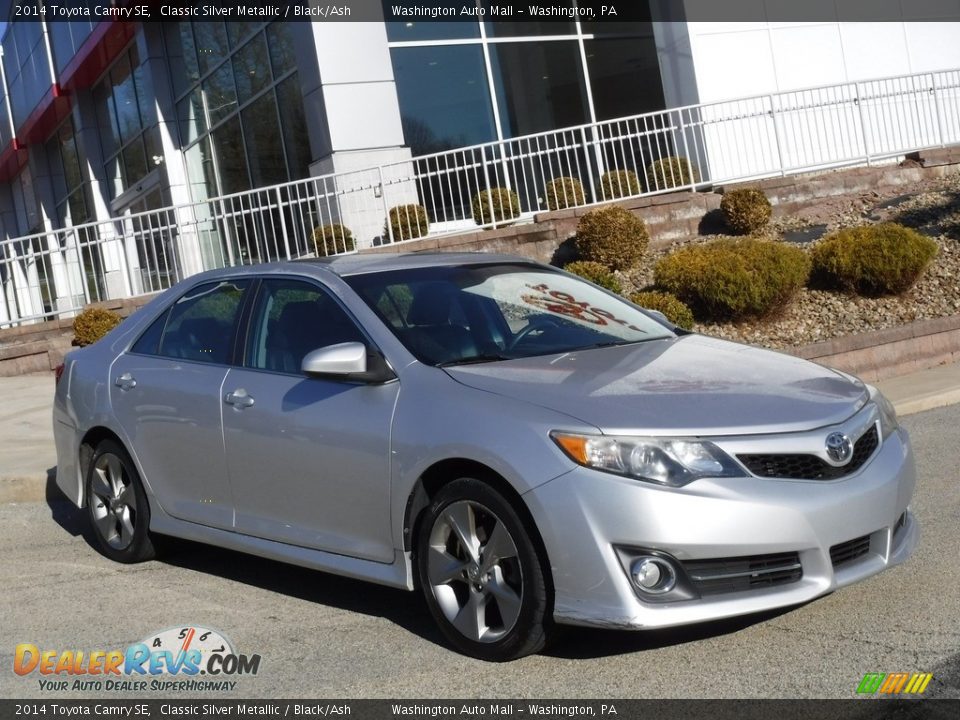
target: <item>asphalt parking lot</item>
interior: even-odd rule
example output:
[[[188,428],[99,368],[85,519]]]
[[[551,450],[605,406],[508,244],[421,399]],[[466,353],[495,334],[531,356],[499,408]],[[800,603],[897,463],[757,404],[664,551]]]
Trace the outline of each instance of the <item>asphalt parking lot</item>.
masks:
[[[20,678],[11,671],[15,644],[28,641],[48,650],[124,648],[155,631],[188,623],[221,629],[239,651],[263,656],[258,676],[241,678],[233,692],[216,697],[389,697],[424,698],[631,697],[734,698],[851,697],[864,672],[931,672],[935,676],[925,695],[960,698],[960,487],[958,483],[960,404],[913,415],[903,420],[914,440],[920,476],[914,507],[923,529],[920,547],[909,563],[805,606],[775,614],[672,631],[637,633],[572,629],[546,653],[507,665],[486,664],[456,655],[444,646],[421,600],[414,595],[190,543],[176,542],[165,559],[137,566],[117,566],[96,553],[84,539],[84,516],[49,490],[47,503],[0,504],[0,617],[0,696],[63,698],[102,697],[104,693],[42,692],[36,674]],[[112,697],[145,695],[119,692]]]

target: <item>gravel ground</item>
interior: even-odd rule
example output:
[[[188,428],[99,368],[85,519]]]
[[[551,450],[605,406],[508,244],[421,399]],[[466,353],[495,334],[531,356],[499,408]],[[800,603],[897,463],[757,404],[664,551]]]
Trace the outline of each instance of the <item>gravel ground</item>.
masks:
[[[823,234],[842,227],[882,221],[895,221],[914,228],[934,239],[940,248],[938,255],[924,275],[910,291],[898,297],[868,298],[804,288],[783,313],[773,318],[733,323],[696,323],[695,329],[706,334],[773,348],[803,345],[851,334],[900,326],[916,320],[960,314],[960,172],[925,183],[909,195],[882,194],[878,192],[829,198],[796,214],[778,218],[771,224],[770,235],[778,237],[794,238],[807,234],[806,242],[796,242],[799,247],[809,247]],[[652,251],[643,267],[620,275],[626,293],[651,285],[653,278],[653,267],[671,248]],[[695,238],[691,243],[702,243],[713,239],[709,236]]]

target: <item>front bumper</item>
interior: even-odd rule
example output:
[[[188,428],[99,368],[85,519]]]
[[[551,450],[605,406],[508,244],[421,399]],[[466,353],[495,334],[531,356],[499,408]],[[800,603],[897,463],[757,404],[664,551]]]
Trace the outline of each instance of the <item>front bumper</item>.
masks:
[[[855,474],[833,481],[786,480],[749,477],[700,480],[681,488],[668,488],[579,467],[531,491],[524,496],[541,533],[549,556],[555,589],[554,617],[558,623],[639,629],[667,627],[758,612],[803,603],[907,560],[919,540],[919,525],[908,509],[916,481],[912,450],[905,429],[891,434],[868,463]],[[635,589],[617,555],[615,546],[656,550],[683,561],[797,552],[802,568],[802,578],[788,584],[665,602],[649,602]],[[830,547],[869,535],[869,551],[850,562],[833,566]]]

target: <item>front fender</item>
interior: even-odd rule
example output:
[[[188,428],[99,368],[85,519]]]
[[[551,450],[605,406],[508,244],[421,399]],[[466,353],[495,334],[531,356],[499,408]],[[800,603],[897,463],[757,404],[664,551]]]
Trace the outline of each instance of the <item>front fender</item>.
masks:
[[[430,467],[445,460],[459,459],[481,464],[499,475],[520,495],[570,471],[575,466],[549,438],[549,432],[559,427],[589,433],[599,429],[564,414],[522,401],[465,386],[457,382],[440,369],[416,363],[403,370],[401,388],[391,430],[391,507],[392,529],[397,549],[404,546],[404,527],[408,504],[419,480]]]

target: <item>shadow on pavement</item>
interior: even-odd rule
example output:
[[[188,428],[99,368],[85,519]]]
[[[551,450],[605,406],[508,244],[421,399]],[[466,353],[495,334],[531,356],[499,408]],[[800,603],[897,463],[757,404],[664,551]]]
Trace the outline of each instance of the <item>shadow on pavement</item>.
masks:
[[[420,594],[381,586],[203,544],[174,538],[162,537],[162,562],[177,567],[218,577],[242,584],[283,594],[294,598],[367,615],[384,618],[412,633],[439,645],[446,645]]]
[[[45,500],[51,512],[52,519],[73,537],[81,536],[93,547],[93,538],[89,534],[89,528],[84,510],[76,507],[61,491],[56,482],[57,467],[47,469],[47,478],[45,490]]]

